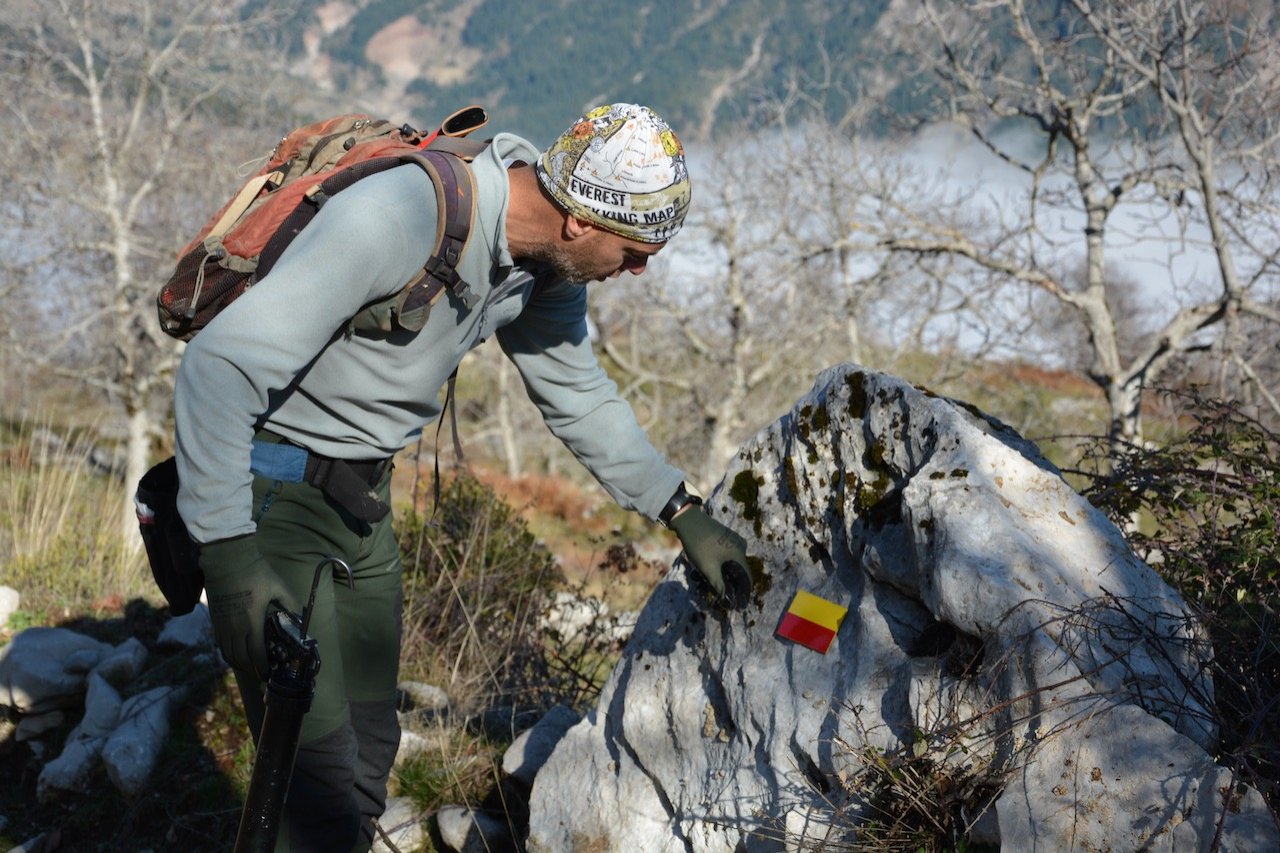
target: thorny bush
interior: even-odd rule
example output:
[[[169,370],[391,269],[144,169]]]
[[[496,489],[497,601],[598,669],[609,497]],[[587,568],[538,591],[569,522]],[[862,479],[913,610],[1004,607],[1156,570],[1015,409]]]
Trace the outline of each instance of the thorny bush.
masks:
[[[1219,760],[1261,791],[1274,809],[1280,804],[1280,531],[1276,528],[1280,502],[1280,437],[1231,403],[1181,393],[1191,421],[1187,430],[1160,447],[1131,447],[1116,455],[1098,442],[1086,456],[1087,497],[1123,529],[1135,551],[1183,595],[1209,633],[1215,650],[1212,664],[1217,720],[1221,733]]]
[[[467,474],[460,474],[443,486],[434,516],[409,513],[399,523],[399,539],[405,565],[405,670],[438,681],[456,703],[475,713],[502,706],[517,710],[542,711],[560,702],[577,708],[598,685],[580,671],[581,650],[569,650],[555,633],[545,629],[544,618],[564,580],[554,556],[538,543],[516,511],[489,487]]]

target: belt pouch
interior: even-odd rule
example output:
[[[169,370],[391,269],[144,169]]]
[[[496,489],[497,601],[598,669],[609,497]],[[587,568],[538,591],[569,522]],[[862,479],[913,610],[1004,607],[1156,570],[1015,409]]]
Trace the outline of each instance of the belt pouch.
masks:
[[[359,520],[372,524],[382,520],[390,511],[390,507],[381,500],[370,484],[358,476],[345,461],[310,455],[307,461],[305,480],[316,487]]]
[[[172,615],[182,615],[191,612],[199,600],[204,578],[198,563],[198,547],[191,538],[175,504],[179,485],[175,458],[171,456],[150,469],[140,480],[134,498],[140,533],[154,580],[169,604]]]

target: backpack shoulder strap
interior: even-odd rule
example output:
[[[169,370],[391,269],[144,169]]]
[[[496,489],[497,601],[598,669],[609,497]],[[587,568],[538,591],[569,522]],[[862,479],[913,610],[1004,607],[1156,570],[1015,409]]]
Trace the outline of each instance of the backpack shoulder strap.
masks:
[[[430,149],[404,156],[422,167],[431,178],[436,194],[438,214],[437,230],[433,252],[423,269],[423,275],[417,278],[401,309],[401,314],[432,304],[445,286],[470,310],[478,300],[468,285],[458,274],[456,268],[466,247],[473,221],[475,188],[473,173],[461,157]]]
[[[457,270],[468,241],[474,217],[475,182],[468,163],[489,144],[459,138],[439,137],[428,148],[398,153],[354,166],[351,170],[364,173],[342,177],[344,187],[367,174],[387,168],[387,164],[415,164],[427,173],[435,192],[438,212],[436,232],[430,256],[418,273],[395,294],[366,306],[347,325],[347,334],[361,328],[378,329],[387,332],[397,329],[419,332],[426,324],[432,307],[446,288],[470,310],[479,300]]]

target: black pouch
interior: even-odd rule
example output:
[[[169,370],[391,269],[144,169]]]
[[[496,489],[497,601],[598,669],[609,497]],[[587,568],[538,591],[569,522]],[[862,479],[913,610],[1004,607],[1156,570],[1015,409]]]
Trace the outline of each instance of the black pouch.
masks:
[[[177,510],[178,477],[175,457],[170,457],[149,470],[139,482],[134,500],[141,535],[154,579],[169,605],[173,616],[191,613],[199,599],[204,581],[198,562],[198,546],[190,537],[183,521]]]

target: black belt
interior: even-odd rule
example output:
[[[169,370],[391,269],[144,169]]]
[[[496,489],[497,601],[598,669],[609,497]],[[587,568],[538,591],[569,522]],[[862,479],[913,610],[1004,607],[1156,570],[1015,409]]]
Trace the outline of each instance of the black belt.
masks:
[[[305,482],[317,488],[356,518],[371,524],[382,520],[390,511],[390,507],[378,496],[375,489],[392,465],[392,457],[370,460],[343,460],[317,454],[274,433],[262,429],[255,437],[251,453],[251,471],[258,475],[286,482]]]

